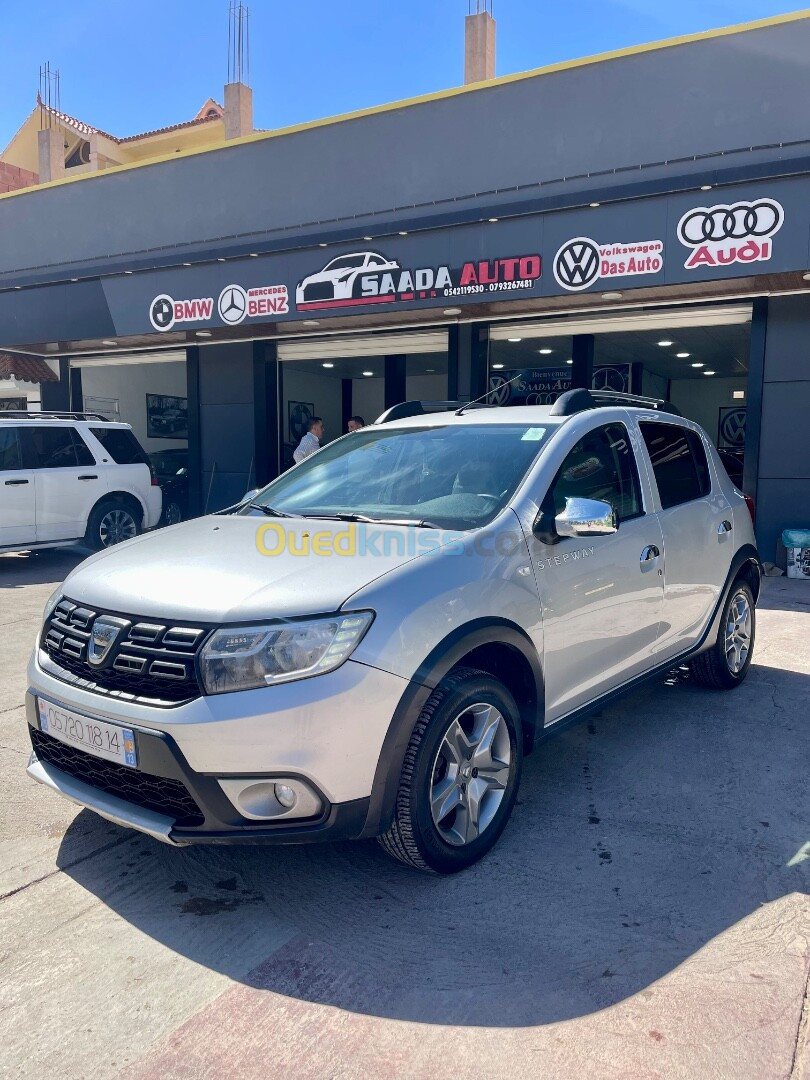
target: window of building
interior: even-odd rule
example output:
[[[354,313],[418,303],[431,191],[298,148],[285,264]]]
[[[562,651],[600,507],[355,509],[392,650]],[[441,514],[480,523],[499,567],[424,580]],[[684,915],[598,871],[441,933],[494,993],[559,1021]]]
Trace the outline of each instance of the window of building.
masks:
[[[666,509],[699,498],[709,491],[708,468],[704,449],[699,439],[685,428],[666,423],[642,422],[640,427],[652,464],[662,508]]]
[[[564,510],[567,498],[582,498],[598,500],[608,503],[615,509],[619,521],[625,521],[644,513],[634,455],[626,430],[622,424],[609,424],[588,433],[575,446],[566,458],[551,487],[555,516]]]

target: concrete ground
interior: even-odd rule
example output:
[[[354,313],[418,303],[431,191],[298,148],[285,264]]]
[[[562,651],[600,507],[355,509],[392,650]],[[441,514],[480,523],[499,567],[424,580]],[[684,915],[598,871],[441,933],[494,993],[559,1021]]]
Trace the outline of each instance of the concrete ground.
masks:
[[[755,663],[743,688],[712,695],[680,676],[651,685],[554,741],[528,760],[515,817],[492,855],[468,872],[446,879],[422,876],[390,863],[374,842],[278,849],[171,848],[112,825],[28,780],[24,771],[29,751],[23,707],[25,663],[46,597],[79,556],[45,553],[0,557],[0,1053],[0,1077],[126,1080],[417,1078],[546,1078],[757,1080],[810,1078],[808,971],[810,967],[810,806],[807,785],[810,745],[810,583],[770,579],[761,602]]]

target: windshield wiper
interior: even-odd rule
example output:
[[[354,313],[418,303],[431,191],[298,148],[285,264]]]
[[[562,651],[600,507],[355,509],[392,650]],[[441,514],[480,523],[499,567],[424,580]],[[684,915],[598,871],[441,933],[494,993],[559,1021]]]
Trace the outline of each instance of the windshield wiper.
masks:
[[[405,518],[399,519],[390,519],[373,517],[359,513],[347,512],[337,512],[329,514],[302,514],[301,517],[328,520],[335,520],[356,523],[367,523],[430,528],[438,528],[438,526],[426,520]]]
[[[286,513],[276,509],[269,505],[261,504],[254,502],[250,502],[247,506],[259,510],[269,516],[284,518],[290,518],[292,515]]]

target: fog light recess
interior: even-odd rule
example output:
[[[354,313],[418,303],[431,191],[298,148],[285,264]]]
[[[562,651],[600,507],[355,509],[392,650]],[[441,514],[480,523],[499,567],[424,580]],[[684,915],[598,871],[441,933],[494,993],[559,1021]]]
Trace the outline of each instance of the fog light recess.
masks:
[[[268,778],[220,778],[219,782],[225,794],[241,815],[252,820],[271,820],[283,818],[299,819],[315,817],[322,811],[322,801],[312,788],[304,781],[298,778],[269,779]]]

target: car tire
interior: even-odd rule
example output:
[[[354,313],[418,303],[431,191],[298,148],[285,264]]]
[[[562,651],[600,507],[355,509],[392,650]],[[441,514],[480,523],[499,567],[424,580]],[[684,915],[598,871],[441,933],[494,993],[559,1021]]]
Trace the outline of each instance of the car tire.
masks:
[[[86,545],[97,552],[138,535],[142,530],[142,522],[140,516],[125,502],[109,499],[98,504],[90,514],[85,539]]]
[[[183,520],[183,515],[181,506],[177,501],[173,500],[165,505],[163,509],[163,526],[170,526],[178,523]]]
[[[691,661],[690,668],[694,681],[704,687],[717,690],[732,689],[741,684],[747,675],[752,658],[755,640],[755,604],[750,587],[743,580],[738,580],[733,585],[725,602],[717,638],[712,648],[700,654]]]
[[[402,767],[393,822],[379,840],[388,855],[410,867],[439,874],[455,873],[475,863],[493,847],[506,825],[516,799],[522,768],[523,742],[519,709],[506,687],[483,671],[461,667],[448,674],[427,700],[413,730]]]

